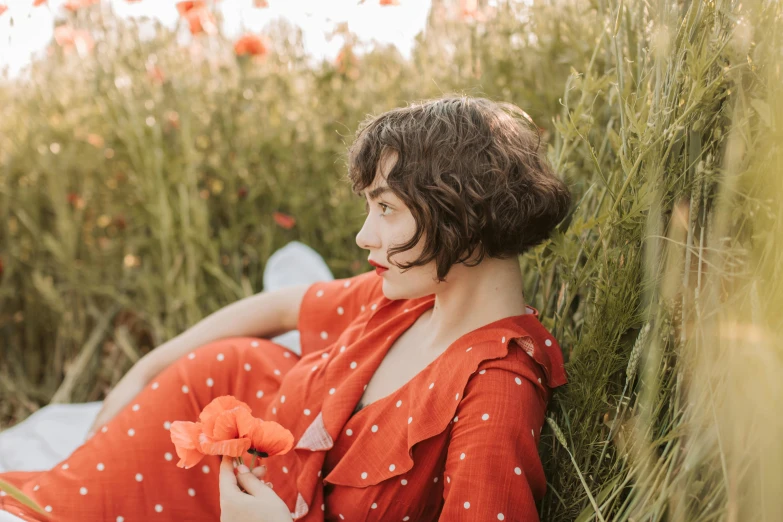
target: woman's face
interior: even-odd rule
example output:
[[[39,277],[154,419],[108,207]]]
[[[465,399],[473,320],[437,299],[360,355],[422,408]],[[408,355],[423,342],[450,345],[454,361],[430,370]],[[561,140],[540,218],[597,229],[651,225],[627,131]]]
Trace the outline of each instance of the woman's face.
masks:
[[[359,247],[369,251],[368,259],[389,269],[378,276],[383,279],[383,293],[389,299],[413,299],[434,294],[437,283],[436,263],[432,261],[426,265],[414,267],[403,273],[395,264],[403,264],[417,259],[423,250],[424,237],[410,250],[396,254],[391,260],[387,259],[389,248],[403,244],[415,235],[416,224],[412,214],[402,201],[390,189],[386,188],[386,176],[397,160],[396,153],[392,153],[379,163],[378,171],[372,184],[364,190],[364,195],[366,200],[367,216],[362,227],[356,237],[356,242]]]

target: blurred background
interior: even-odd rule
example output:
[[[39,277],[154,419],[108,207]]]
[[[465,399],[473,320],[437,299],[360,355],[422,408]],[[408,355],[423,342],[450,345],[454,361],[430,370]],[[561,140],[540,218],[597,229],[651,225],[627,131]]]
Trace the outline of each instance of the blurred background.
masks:
[[[45,404],[99,401],[140,357],[223,306],[261,291],[264,263],[275,250],[296,239],[320,252],[338,279],[368,271],[365,253],[354,244],[365,210],[346,180],[345,151],[363,117],[423,99],[456,93],[512,102],[524,109],[542,132],[542,151],[574,191],[574,210],[550,240],[519,259],[526,276],[526,297],[563,346],[570,383],[553,397],[540,448],[549,488],[539,510],[544,521],[783,520],[782,370],[783,164],[783,8],[778,1],[594,0],[373,0],[329,1],[236,0],[180,2],[156,0],[0,0],[0,379],[0,430],[20,422]]]

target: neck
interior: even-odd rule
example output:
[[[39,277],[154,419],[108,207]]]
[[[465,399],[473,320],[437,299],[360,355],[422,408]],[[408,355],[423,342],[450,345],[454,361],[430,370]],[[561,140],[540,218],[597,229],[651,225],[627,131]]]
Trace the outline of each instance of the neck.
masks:
[[[464,334],[501,319],[527,313],[526,305],[523,295],[523,280],[517,257],[508,260],[486,259],[476,267],[467,267],[461,264],[453,266],[446,278],[446,282],[440,283],[436,292],[434,307],[422,315],[423,331],[428,332],[428,345],[437,350],[444,349]]]

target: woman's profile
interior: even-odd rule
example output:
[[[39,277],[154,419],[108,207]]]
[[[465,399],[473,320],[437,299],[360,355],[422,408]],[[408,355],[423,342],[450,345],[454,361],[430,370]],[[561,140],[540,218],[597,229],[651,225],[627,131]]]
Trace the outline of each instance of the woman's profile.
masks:
[[[277,291],[253,300],[271,311],[252,336],[244,328],[205,344],[161,346],[150,352],[141,389],[81,447],[50,471],[0,474],[47,510],[48,519],[7,497],[0,497],[0,507],[26,520],[88,521],[217,520],[222,516],[218,485],[219,457],[206,457],[196,468],[180,469],[168,429],[174,420],[195,420],[202,408],[216,397],[230,394],[249,405],[255,416],[280,423],[294,434],[295,447],[289,453],[265,459],[267,481],[295,521],[369,521],[539,520],[535,505],[545,493],[546,482],[537,447],[552,389],[567,382],[560,347],[525,300],[518,256],[546,239],[570,209],[570,192],[542,156],[537,130],[517,106],[469,96],[446,96],[400,107],[362,121],[348,152],[348,177],[354,193],[366,200],[367,216],[355,238],[374,269],[357,276]],[[288,329],[300,330],[301,357],[267,339]],[[231,333],[225,312],[219,320],[201,322]],[[233,318],[250,314],[241,302],[231,304]],[[258,522],[281,520],[258,512]]]

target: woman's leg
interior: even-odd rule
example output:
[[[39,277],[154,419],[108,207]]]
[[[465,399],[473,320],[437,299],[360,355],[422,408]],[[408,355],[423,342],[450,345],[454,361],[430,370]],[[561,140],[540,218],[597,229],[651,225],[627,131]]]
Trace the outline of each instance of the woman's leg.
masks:
[[[0,497],[0,507],[26,520],[55,520],[64,522],[157,520],[219,520],[218,456],[207,456],[196,466],[187,470],[176,466],[178,459],[169,431],[170,424],[177,420],[196,422],[202,409],[217,396],[232,395],[248,404],[256,417],[261,417],[279,388],[281,379],[298,360],[298,356],[269,340],[253,338],[229,338],[208,344],[179,359],[162,372],[113,419],[67,458],[50,470],[41,472],[13,472],[0,474],[0,479],[12,483],[47,510],[49,517],[43,517],[7,496]]]

